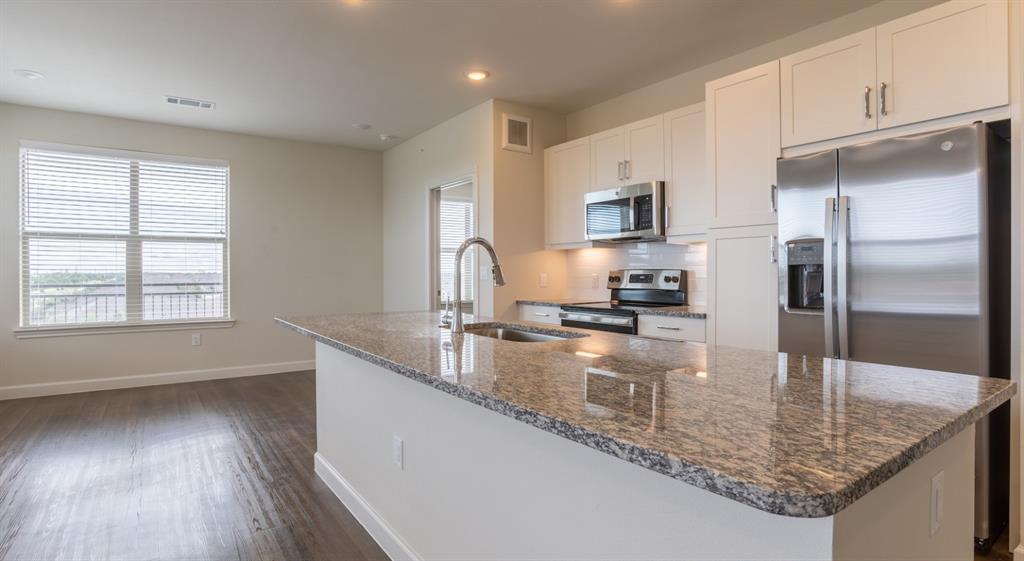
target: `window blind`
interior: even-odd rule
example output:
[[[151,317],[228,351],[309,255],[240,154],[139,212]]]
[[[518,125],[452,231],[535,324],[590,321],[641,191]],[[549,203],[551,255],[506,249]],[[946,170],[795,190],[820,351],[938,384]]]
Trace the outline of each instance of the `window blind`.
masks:
[[[229,171],[226,164],[199,162],[165,156],[84,148],[23,146],[20,152],[21,323],[23,327],[58,326],[113,323],[124,324],[228,318],[230,309],[227,278],[228,234],[227,212]]]
[[[440,289],[447,295],[453,295],[454,256],[459,246],[467,239],[473,236],[473,201],[467,201],[446,199],[442,197],[439,203],[439,262]],[[463,258],[461,280],[462,301],[472,303],[474,290],[475,280],[473,272],[475,268],[473,251],[467,251]]]

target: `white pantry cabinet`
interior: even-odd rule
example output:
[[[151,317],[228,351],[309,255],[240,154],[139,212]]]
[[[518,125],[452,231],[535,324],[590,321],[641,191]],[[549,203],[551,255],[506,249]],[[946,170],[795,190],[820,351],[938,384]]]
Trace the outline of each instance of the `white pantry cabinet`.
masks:
[[[877,47],[879,91],[879,128],[891,127],[1008,104],[1008,3],[1004,0],[955,0],[900,18],[877,27]]]
[[[591,190],[595,190],[665,179],[665,166],[663,116],[659,115],[620,127],[591,135]]]
[[[705,234],[708,220],[707,191],[705,176],[705,118],[704,103],[698,103],[664,114],[664,134],[666,183],[666,199],[669,207],[668,212],[667,234],[671,236],[680,235],[689,236]]]
[[[778,280],[776,257],[776,231],[774,226],[715,229],[708,231],[708,302],[707,339],[709,344],[772,351],[777,350],[778,298],[777,294]]]
[[[577,244],[585,242],[584,194],[589,190],[591,165],[590,167],[591,146],[589,136],[545,149],[545,204],[546,246],[556,246],[562,244]]]
[[[876,78],[876,34],[874,28],[799,52],[781,59],[781,130],[782,146],[786,147],[876,130],[877,83]]]
[[[773,224],[776,220],[774,209],[774,186],[776,182],[776,159],[781,155],[780,134],[780,86],[779,61],[777,60],[706,83],[706,148],[708,195],[711,228]]]

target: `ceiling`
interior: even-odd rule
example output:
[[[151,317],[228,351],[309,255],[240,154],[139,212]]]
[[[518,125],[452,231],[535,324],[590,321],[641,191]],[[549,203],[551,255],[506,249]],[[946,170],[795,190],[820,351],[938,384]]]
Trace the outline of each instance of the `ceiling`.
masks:
[[[865,7],[877,0],[625,0],[389,1],[379,0],[273,1],[76,1],[0,0],[0,101],[228,131],[380,149],[401,141],[380,142],[381,132],[408,138],[491,97],[567,113]],[[216,109],[201,110],[169,105],[162,98],[167,94],[214,101]],[[469,82],[463,74],[474,67],[490,70],[492,78],[480,83]],[[16,68],[44,72],[46,79],[28,80],[12,73]],[[357,130],[352,123],[372,123],[370,130]]]

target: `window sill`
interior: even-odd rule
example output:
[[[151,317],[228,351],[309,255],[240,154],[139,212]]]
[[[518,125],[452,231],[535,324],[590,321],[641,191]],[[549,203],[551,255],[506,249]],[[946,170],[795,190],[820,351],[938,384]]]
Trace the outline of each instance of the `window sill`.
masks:
[[[15,337],[21,339],[83,335],[110,334],[145,332],[174,331],[197,329],[229,328],[234,326],[236,320],[229,318],[220,319],[174,321],[166,322],[154,322],[127,324],[108,323],[88,325],[20,327],[13,330]]]

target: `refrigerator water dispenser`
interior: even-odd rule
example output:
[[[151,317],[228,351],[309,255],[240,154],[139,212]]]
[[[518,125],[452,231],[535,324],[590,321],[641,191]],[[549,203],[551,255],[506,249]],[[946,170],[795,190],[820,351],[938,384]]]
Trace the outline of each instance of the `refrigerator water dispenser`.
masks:
[[[786,305],[786,310],[822,310],[824,306],[824,251],[823,238],[794,240],[786,242],[786,262],[788,294]]]

